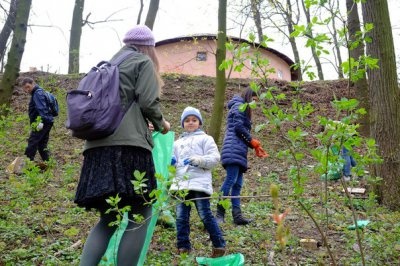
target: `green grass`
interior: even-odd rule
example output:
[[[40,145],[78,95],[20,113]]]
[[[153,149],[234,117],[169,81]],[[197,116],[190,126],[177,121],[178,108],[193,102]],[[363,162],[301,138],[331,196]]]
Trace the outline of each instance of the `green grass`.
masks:
[[[28,120],[26,109],[28,99],[21,95],[9,116],[0,118],[0,265],[78,265],[82,247],[89,231],[98,219],[96,212],[87,212],[73,204],[74,195],[79,176],[82,159],[82,141],[72,138],[63,125],[66,119],[65,98],[65,90],[77,83],[78,79],[62,76],[48,76],[43,76],[41,81],[57,95],[61,110],[51,134],[50,147],[54,158],[48,171],[41,172],[35,167],[21,175],[10,175],[5,172],[5,168],[15,157],[23,154],[29,132]],[[321,239],[312,221],[300,207],[292,195],[293,188],[291,182],[287,177],[288,164],[276,157],[279,147],[279,140],[272,135],[258,135],[271,156],[264,161],[254,158],[253,151],[249,152],[250,169],[245,175],[245,181],[242,196],[268,196],[243,200],[243,210],[246,217],[252,217],[254,221],[253,225],[242,227],[233,225],[230,211],[227,212],[227,223],[222,225],[230,254],[239,252],[245,255],[247,265],[267,265],[272,261],[279,265],[315,265],[319,263],[327,265],[331,263],[323,246],[315,251],[305,250],[299,246],[299,239],[308,238]],[[326,210],[321,202],[324,193],[323,184],[317,176],[310,176],[304,187],[307,204],[324,230],[328,232],[328,241],[337,261],[341,265],[362,265],[359,253],[353,249],[356,239],[355,232],[345,228],[352,223],[351,214],[343,195],[339,183],[330,182],[328,208],[329,218],[326,222]],[[390,211],[376,204],[373,195],[369,198],[355,200],[359,208],[357,214],[359,218],[366,218],[372,221],[361,233],[367,265],[394,265],[398,263],[400,250],[400,213]],[[201,109],[205,122],[206,130],[210,117],[213,93],[205,93],[213,89],[213,79],[173,76],[167,76],[162,103],[164,113],[178,135],[182,132],[180,125],[180,113],[189,104]],[[193,265],[194,256],[207,256],[211,254],[211,244],[197,213],[193,209],[191,219],[191,238],[194,249],[193,255],[187,258],[176,255],[176,232],[157,225],[145,265]],[[271,217],[274,209],[269,193],[269,187],[272,182],[280,185],[280,211],[291,208],[286,223],[290,230],[290,236],[286,248],[280,248],[275,239],[276,227]],[[216,192],[222,183],[225,173],[222,167],[218,166],[214,173],[214,185]],[[239,80],[228,84],[228,97],[238,90]],[[213,211],[217,201],[212,200]],[[68,79],[70,83],[63,84]],[[201,97],[194,97],[200,93]]]

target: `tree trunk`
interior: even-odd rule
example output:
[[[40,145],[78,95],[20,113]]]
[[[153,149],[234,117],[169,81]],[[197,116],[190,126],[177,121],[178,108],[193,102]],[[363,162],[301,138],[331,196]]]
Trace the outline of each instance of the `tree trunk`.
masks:
[[[11,33],[14,29],[15,25],[16,14],[16,10],[17,0],[11,0],[10,5],[9,12],[5,23],[0,33],[0,61],[3,62],[7,46],[7,43],[11,34]]]
[[[339,79],[343,79],[344,78],[343,73],[343,71],[341,67],[342,65],[342,58],[340,49],[340,45],[338,42],[336,24],[336,17],[335,13],[339,10],[330,10],[332,18],[331,21],[332,27],[332,31],[333,29],[332,35],[336,52],[337,64],[338,73],[338,77]],[[337,9],[339,9],[339,3],[337,0]],[[332,7],[333,9],[333,4]]]
[[[140,0],[140,7],[137,19],[137,25],[139,25],[141,21],[141,16],[143,11],[144,5],[143,0]]]
[[[323,72],[322,70],[322,66],[318,55],[316,49],[314,45],[311,45],[311,50],[313,58],[315,62],[318,74],[319,80],[324,80]],[[310,29],[307,35],[308,38],[312,39],[314,38],[313,35],[312,28],[310,27],[311,23],[310,13],[308,9],[306,7],[304,2],[305,0],[300,1],[302,2],[303,9],[306,17],[307,22],[307,26]]]
[[[24,51],[26,41],[27,27],[31,5],[32,0],[19,0],[16,9],[16,13],[15,27],[10,50],[8,54],[7,61],[5,68],[5,72],[1,81],[0,92],[0,104],[5,104],[9,105],[15,83],[20,71],[20,65]]]
[[[288,12],[285,12],[287,25],[289,36],[289,40],[292,50],[294,56],[295,62],[298,67],[297,72],[299,82],[300,81],[302,81],[302,77],[301,62],[297,45],[295,38],[290,36],[294,31],[293,14],[291,1],[287,0],[287,4]]]
[[[378,188],[378,195],[382,203],[393,210],[400,210],[400,114],[400,91],[397,81],[395,54],[387,0],[368,0],[362,6],[364,23],[373,23],[374,27],[370,34],[372,42],[367,42],[367,54],[375,58],[379,59],[379,69],[368,70],[369,84],[369,90],[371,109],[371,135],[376,141],[378,149],[378,154],[383,158],[383,163],[372,167],[372,175],[382,178],[382,182]]]
[[[358,122],[360,125],[359,133],[360,132],[362,136],[368,137],[370,134],[370,117],[370,112],[369,95],[367,79],[365,73],[362,78],[356,80],[352,83],[355,89],[356,94],[356,98],[360,101],[360,107],[365,109],[367,112],[367,114],[359,118]],[[347,17],[348,25],[347,24],[349,39],[349,44],[348,46],[358,39],[356,36],[357,32],[361,32],[360,22],[358,13],[357,4],[352,0],[346,0]],[[364,55],[365,47],[363,42],[359,42],[358,46],[353,49],[349,49],[349,57],[354,59],[356,61],[360,59]],[[352,78],[350,75],[350,81]]]
[[[221,70],[220,71],[219,67],[226,57],[226,49],[225,45],[226,41],[226,24],[227,4],[227,0],[219,0],[218,19],[218,28],[216,58],[216,87],[214,100],[212,114],[209,131],[210,134],[214,139],[216,143],[219,143],[220,134],[223,115],[224,103],[225,98],[226,82],[225,69]]]
[[[250,0],[251,4],[251,9],[253,16],[254,21],[257,31],[259,42],[262,42],[263,40],[263,32],[261,19],[259,7],[259,1],[261,0]]]
[[[158,10],[159,6],[159,0],[151,0],[149,5],[149,9],[146,18],[145,25],[149,27],[150,29],[154,29],[153,28]]]
[[[75,0],[75,4],[73,14],[71,29],[70,33],[69,56],[69,62],[68,73],[71,74],[79,73],[80,44],[81,38],[82,33],[83,19],[84,0]]]

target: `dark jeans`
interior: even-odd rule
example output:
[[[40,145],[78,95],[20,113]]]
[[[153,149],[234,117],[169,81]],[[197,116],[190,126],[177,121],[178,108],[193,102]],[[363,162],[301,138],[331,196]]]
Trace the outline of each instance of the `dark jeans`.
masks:
[[[226,177],[223,184],[221,188],[222,193],[223,191],[223,196],[240,196],[241,190],[243,183],[243,173],[241,170],[239,165],[231,164],[232,165],[228,165],[225,167],[226,173]],[[231,201],[232,205],[232,209],[236,208],[240,208],[240,198],[232,198]]]
[[[28,145],[25,151],[25,155],[31,160],[33,161],[37,151],[39,151],[39,153],[43,161],[48,161],[49,159],[49,152],[47,148],[47,146],[49,139],[49,134],[51,129],[53,125],[53,123],[45,123],[41,131],[31,131],[28,141]]]
[[[353,157],[349,154],[349,150],[343,147],[342,150],[342,157],[345,161],[343,168],[343,175],[346,176],[351,176],[351,168],[356,166],[356,162]]]
[[[222,233],[211,211],[210,206],[210,199],[203,199],[201,200],[195,200],[194,203],[196,207],[198,213],[204,225],[210,236],[214,248],[218,248],[225,247],[225,241],[222,235]],[[177,219],[176,223],[177,229],[177,245],[178,249],[184,248],[185,249],[191,250],[191,245],[189,237],[190,233],[190,217],[191,205],[189,204],[181,203],[177,205],[176,210]],[[189,191],[189,193],[185,199],[189,200],[194,198],[209,197],[209,195],[203,192],[193,191]]]

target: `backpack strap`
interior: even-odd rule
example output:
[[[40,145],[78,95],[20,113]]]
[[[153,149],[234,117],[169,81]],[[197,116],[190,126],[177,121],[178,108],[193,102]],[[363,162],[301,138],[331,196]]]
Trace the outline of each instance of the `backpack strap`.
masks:
[[[134,54],[135,52],[136,51],[128,50],[124,50],[118,57],[110,61],[111,64],[113,65],[117,65],[117,66],[121,64],[128,56]]]
[[[136,51],[130,50],[125,50],[121,52],[121,53],[117,58],[110,60],[109,64],[119,66],[128,56],[132,55],[137,52]],[[126,110],[128,110],[133,103],[137,101],[137,99],[135,95],[134,95],[132,100],[128,103]],[[106,61],[105,63],[107,63]]]

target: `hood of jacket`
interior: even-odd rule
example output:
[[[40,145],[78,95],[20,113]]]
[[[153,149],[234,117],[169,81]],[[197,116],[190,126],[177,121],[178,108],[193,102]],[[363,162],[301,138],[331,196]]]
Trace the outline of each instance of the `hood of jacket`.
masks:
[[[235,95],[228,103],[228,107],[230,110],[232,106],[236,104],[241,104],[245,103],[244,99],[240,96],[239,95]]]

